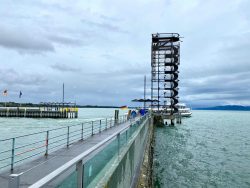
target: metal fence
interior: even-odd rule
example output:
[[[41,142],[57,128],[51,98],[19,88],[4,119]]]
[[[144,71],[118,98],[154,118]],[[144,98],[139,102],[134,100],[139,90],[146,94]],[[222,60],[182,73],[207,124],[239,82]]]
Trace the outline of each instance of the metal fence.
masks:
[[[48,130],[20,136],[11,138],[5,139],[0,140],[0,148],[7,148],[0,150],[0,171],[9,167],[10,170],[13,170],[16,165],[22,162],[34,159],[36,157],[44,155],[46,156],[53,151],[57,150],[64,147],[69,147],[74,143],[81,141],[114,126],[118,125],[127,121],[128,119],[126,115],[122,115],[117,119],[112,118],[108,118],[85,122],[77,124]]]
[[[132,183],[136,167],[140,162],[139,158],[143,156],[143,148],[148,131],[149,119],[149,115],[144,115],[146,116],[141,117],[136,121],[118,131],[99,143],[94,146],[88,150],[82,153],[73,159],[46,176],[34,184],[30,186],[30,188],[41,187],[56,187],[60,188],[73,187],[81,188],[90,187],[109,187],[113,183],[109,180],[115,179],[116,186],[113,187],[119,187],[121,179],[117,177],[126,177],[122,174],[118,175],[117,168],[121,168],[121,172],[124,172],[124,168],[119,166],[129,167],[126,171],[127,175],[130,179],[122,179],[125,183],[123,187],[129,187]],[[132,157],[130,161],[131,165],[126,165],[126,162],[123,161],[128,157]],[[88,157],[95,153],[92,157]],[[99,151],[96,153],[94,152]]]

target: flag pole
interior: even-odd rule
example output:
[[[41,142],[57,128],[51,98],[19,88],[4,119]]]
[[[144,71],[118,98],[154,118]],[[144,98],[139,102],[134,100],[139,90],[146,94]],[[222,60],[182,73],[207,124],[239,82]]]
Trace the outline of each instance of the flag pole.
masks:
[[[144,75],[144,111],[146,108],[146,100],[145,102],[146,98],[146,75]]]
[[[62,95],[62,101],[63,105],[62,103],[63,107],[64,110],[64,84],[63,82],[63,86],[62,90],[63,88]]]
[[[22,92],[20,90],[19,95],[19,99],[20,97],[19,102],[19,107],[21,107],[21,100]]]
[[[7,107],[6,102],[7,104],[7,94],[6,96],[5,99],[6,97],[5,102],[5,107]]]
[[[7,88],[5,91],[4,89],[3,96],[5,96],[7,98],[8,93]],[[7,103],[7,99],[5,99],[5,108],[7,106],[6,103]]]
[[[63,85],[63,94],[62,97],[63,95],[62,101],[64,104],[64,82]]]

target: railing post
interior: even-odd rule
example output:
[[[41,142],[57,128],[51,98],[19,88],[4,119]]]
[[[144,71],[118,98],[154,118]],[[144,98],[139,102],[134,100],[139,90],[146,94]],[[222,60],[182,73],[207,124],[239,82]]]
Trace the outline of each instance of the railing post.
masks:
[[[47,131],[46,134],[46,144],[45,142],[46,146],[45,156],[48,156],[48,152],[49,138],[49,131]]]
[[[94,135],[93,128],[93,126],[94,122],[92,120],[92,137]]]
[[[81,140],[83,140],[83,123],[82,123],[81,136]]]
[[[107,117],[106,119],[105,130],[107,130],[107,126],[108,122]]]
[[[67,128],[67,147],[69,147],[69,125]]]
[[[118,158],[120,154],[120,134],[119,132],[117,136],[118,142]]]
[[[128,140],[128,130],[126,130],[126,143]]]
[[[12,172],[14,168],[14,164],[15,150],[15,138],[12,138],[12,146],[11,159],[11,170]]]
[[[100,119],[99,128],[99,133],[101,133],[101,125],[102,121]]]
[[[112,118],[111,116],[110,123],[110,129],[112,126]]]
[[[82,164],[82,160],[81,160],[76,164],[77,178],[77,188],[83,188],[83,183],[84,169],[84,165]]]
[[[19,188],[20,184],[20,176],[24,173],[19,173],[21,174],[11,174],[9,177],[9,183],[8,188]]]

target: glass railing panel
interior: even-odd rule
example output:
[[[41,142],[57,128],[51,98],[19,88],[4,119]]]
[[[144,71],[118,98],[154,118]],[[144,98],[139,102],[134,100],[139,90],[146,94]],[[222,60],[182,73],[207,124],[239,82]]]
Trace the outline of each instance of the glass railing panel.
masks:
[[[108,144],[105,148],[84,164],[84,176],[83,180],[84,184],[84,187],[93,187],[96,185],[98,177],[100,176],[100,172],[108,165],[110,161],[117,157],[118,151],[118,140],[116,137],[112,142]]]

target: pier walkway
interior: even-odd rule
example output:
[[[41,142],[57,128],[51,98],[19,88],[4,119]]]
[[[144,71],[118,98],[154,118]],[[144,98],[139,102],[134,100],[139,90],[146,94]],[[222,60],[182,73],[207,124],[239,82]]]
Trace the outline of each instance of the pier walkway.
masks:
[[[78,187],[88,187],[92,185],[96,185],[100,182],[94,182],[101,170],[110,160],[116,156],[120,156],[122,149],[121,149],[129,140],[140,126],[142,122],[147,120],[147,116],[143,117],[137,117],[131,120],[123,122],[112,127],[108,128],[89,137],[84,140],[80,140],[71,145],[72,146],[62,148],[55,151],[46,156],[39,157],[31,161],[26,162],[15,167],[12,172],[9,170],[0,173],[0,187],[23,188],[30,187],[59,187]],[[107,150],[103,153],[100,151]],[[85,164],[88,162],[93,164]],[[97,156],[101,154],[101,156]]]

